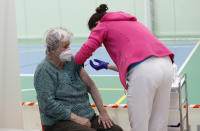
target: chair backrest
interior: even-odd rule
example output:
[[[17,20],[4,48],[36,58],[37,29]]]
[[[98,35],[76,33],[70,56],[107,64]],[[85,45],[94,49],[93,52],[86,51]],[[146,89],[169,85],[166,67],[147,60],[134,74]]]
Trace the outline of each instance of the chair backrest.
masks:
[[[42,121],[40,118],[41,122],[42,131],[46,131],[44,129],[43,123],[42,125]],[[39,113],[40,111],[40,106],[39,108]],[[41,116],[39,117],[41,118]]]

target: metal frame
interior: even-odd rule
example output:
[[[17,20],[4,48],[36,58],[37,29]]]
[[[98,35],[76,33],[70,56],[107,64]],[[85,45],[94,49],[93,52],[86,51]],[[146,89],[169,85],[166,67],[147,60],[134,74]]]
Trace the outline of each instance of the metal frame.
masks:
[[[188,91],[187,80],[187,76],[185,73],[181,78],[179,82],[178,92],[179,94],[179,103],[180,119],[180,131],[184,131],[184,122],[186,119],[186,131],[189,131],[190,130],[189,126],[189,122],[188,109]],[[182,91],[184,86],[185,88],[185,98],[183,102],[182,100]],[[186,111],[186,112],[183,116],[183,107],[185,107]]]

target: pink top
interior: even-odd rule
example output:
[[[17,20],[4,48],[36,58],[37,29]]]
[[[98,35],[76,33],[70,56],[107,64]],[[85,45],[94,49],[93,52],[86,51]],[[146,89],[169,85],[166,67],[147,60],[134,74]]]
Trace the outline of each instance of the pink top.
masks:
[[[116,65],[118,69],[121,83],[126,89],[126,75],[128,66],[134,63],[139,62],[150,56],[155,56],[159,57],[170,56],[173,63],[174,59],[174,54],[155,37],[153,35],[144,25],[137,21],[137,18],[126,13],[122,12],[111,12],[104,15],[100,22],[92,31],[88,39],[77,53],[75,56],[75,62],[78,64],[83,64],[86,60],[86,59],[90,57],[95,50],[102,45],[102,42],[113,61]]]

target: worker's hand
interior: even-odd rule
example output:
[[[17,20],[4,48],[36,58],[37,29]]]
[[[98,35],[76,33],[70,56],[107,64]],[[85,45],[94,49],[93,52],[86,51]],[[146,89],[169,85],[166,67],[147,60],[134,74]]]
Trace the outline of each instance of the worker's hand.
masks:
[[[101,124],[102,122],[104,129],[112,128],[110,127],[112,127],[114,123],[111,119],[107,113],[103,113],[105,114],[99,114],[99,118],[98,123]]]
[[[110,63],[106,62],[96,59],[93,60],[99,64],[97,65],[95,65],[92,60],[90,60],[90,64],[95,70],[106,69],[108,68],[108,64]]]

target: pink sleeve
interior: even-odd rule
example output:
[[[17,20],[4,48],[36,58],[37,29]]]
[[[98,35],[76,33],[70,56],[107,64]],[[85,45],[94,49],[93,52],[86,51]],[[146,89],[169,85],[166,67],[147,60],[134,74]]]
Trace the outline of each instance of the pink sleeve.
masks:
[[[99,23],[92,31],[88,39],[82,46],[78,52],[76,54],[74,58],[75,58],[76,65],[77,64],[83,64],[91,55],[92,57],[92,54],[96,49],[102,45],[102,43],[104,40],[106,36],[106,31],[105,26],[102,25],[102,23]]]

